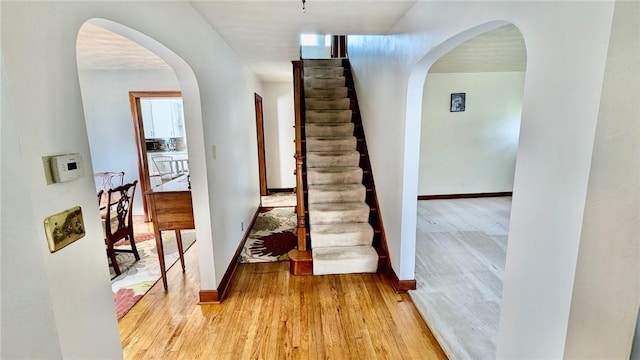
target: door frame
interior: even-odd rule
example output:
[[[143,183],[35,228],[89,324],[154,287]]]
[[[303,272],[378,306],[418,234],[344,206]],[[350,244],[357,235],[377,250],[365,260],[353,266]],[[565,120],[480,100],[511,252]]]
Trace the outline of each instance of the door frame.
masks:
[[[258,158],[260,190],[260,195],[264,196],[268,195],[266,167],[266,163],[265,146],[264,135],[263,112],[263,104],[262,97],[256,93],[254,93],[254,97],[256,117],[257,148],[258,152]]]
[[[146,148],[144,126],[142,117],[142,113],[140,101],[141,98],[158,97],[182,97],[181,91],[129,91],[129,98],[136,146],[138,158],[138,167],[140,182],[140,186],[143,202],[144,217],[146,222],[151,222],[150,201],[144,194],[151,189],[150,178],[148,168],[148,160]]]

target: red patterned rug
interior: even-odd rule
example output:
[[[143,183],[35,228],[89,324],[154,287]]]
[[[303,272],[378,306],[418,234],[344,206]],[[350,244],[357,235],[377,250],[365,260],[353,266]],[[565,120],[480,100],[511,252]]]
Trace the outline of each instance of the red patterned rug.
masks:
[[[132,253],[120,253],[116,255],[122,274],[116,277],[111,266],[109,269],[112,277],[112,286],[118,319],[122,318],[144,295],[160,278],[160,271],[155,241],[148,241],[155,239],[154,235],[142,233],[134,236],[141,259],[136,261]],[[163,233],[163,240],[165,260],[167,270],[176,263],[179,257],[177,244],[174,231]],[[183,250],[187,251],[196,240],[195,235],[195,230],[182,230]],[[122,247],[128,248],[128,243]]]
[[[136,244],[146,241],[152,240],[155,239],[155,235],[152,233],[143,233],[137,234],[138,233],[134,234],[134,239]],[[120,240],[113,245],[116,246],[128,245],[128,240]]]

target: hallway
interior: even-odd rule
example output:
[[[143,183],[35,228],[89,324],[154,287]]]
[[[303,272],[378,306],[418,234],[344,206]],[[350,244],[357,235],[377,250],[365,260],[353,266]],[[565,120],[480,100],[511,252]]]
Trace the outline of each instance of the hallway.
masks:
[[[411,297],[451,360],[495,358],[507,241],[511,203],[511,197],[418,201],[418,211],[416,255],[416,273],[417,289],[409,292]]]

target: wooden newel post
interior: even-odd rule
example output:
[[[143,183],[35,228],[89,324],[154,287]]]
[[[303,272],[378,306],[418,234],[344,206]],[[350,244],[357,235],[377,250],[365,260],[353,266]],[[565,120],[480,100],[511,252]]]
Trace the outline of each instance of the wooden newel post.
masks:
[[[298,251],[307,251],[306,236],[305,211],[304,202],[303,179],[303,154],[296,152],[295,156],[296,162],[296,179],[297,217],[297,225],[298,247]]]
[[[304,198],[304,183],[303,172],[304,156],[302,146],[302,141],[303,135],[302,130],[303,102],[302,104],[303,88],[303,74],[302,61],[293,61],[294,96],[295,118],[295,144],[296,152],[294,156],[296,160],[296,191],[297,205],[296,209],[297,219],[297,226],[298,248],[289,252],[290,264],[290,272],[294,275],[312,275],[312,260],[311,251],[307,249]]]

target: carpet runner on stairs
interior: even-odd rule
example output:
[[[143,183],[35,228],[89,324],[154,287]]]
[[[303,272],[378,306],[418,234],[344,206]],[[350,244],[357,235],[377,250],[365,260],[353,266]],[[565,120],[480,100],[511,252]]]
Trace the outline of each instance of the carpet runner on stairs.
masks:
[[[305,123],[308,203],[311,244],[313,256],[313,275],[356,273],[372,273],[377,271],[378,255],[372,245],[374,232],[369,222],[370,208],[366,201],[366,188],[362,183],[363,171],[360,167],[361,154],[357,150],[357,140],[354,136],[354,127],[348,94],[348,90],[345,86],[344,68],[340,59],[331,60],[304,60]]]

